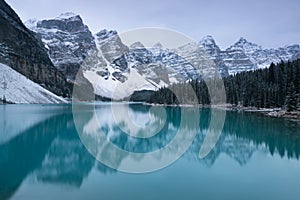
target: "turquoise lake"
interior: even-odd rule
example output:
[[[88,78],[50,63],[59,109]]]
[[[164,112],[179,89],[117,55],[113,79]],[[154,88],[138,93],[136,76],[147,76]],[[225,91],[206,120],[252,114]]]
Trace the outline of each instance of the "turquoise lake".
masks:
[[[83,106],[80,116],[75,123],[71,105],[0,105],[0,199],[28,199],[33,200],[50,199],[103,199],[107,200],[116,199],[128,200],[141,199],[146,200],[175,199],[206,199],[300,199],[300,124],[289,120],[266,117],[256,113],[226,111],[226,117],[222,133],[213,149],[203,158],[199,158],[199,151],[206,135],[210,123],[213,110],[206,108],[201,109],[193,108],[162,107],[158,110],[149,106],[138,104],[117,104],[114,116],[110,104],[103,103],[95,106]],[[126,152],[143,153],[158,151],[166,146],[176,137],[177,131],[182,125],[180,120],[182,109],[186,109],[190,112],[198,111],[200,121],[192,116],[184,125],[185,134],[195,133],[191,144],[186,151],[179,159],[163,168],[146,173],[128,173],[115,169],[121,168],[128,158],[120,156],[117,151],[111,151],[107,148],[108,142]],[[127,115],[139,127],[150,124],[152,119],[158,123],[159,132],[148,137],[135,137],[125,133],[128,123]],[[100,149],[96,141],[104,139],[94,136],[91,130],[102,131],[107,138],[106,142]],[[149,128],[134,129],[138,135],[153,130]],[[99,159],[106,159],[110,167],[99,161]],[[135,160],[136,164],[143,161],[143,156]],[[88,134],[86,139],[78,130]],[[167,154],[173,157],[171,148]],[[196,121],[197,127],[190,125]],[[181,149],[178,145],[174,151]],[[95,150],[89,148],[90,143]],[[161,159],[158,155],[157,160]]]

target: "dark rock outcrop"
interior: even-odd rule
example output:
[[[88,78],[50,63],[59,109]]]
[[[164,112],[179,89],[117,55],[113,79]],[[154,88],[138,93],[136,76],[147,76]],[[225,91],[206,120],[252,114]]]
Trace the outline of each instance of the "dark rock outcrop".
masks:
[[[18,16],[14,11],[4,0],[0,0],[0,62],[5,64],[37,83],[41,85],[45,88],[54,93],[63,96],[69,96],[70,90],[63,74],[58,71],[53,65],[42,42],[35,37],[33,32],[26,28]]]

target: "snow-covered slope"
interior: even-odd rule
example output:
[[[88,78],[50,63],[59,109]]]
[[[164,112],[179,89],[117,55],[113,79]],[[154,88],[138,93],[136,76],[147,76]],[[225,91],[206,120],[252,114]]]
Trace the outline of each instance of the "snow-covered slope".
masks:
[[[128,47],[122,42],[117,32],[112,31],[103,30],[94,35],[98,51],[96,55],[90,55],[82,65],[85,77],[93,84],[95,93],[101,96],[118,99],[130,96],[134,91],[145,90],[154,90],[171,84],[177,82],[188,81],[186,80],[201,78],[201,73],[205,74],[207,70],[211,68],[211,63],[204,63],[208,59],[204,56],[205,52],[199,46],[195,46],[188,44],[178,49],[167,49],[158,43],[151,48],[145,48],[142,43],[137,42]],[[95,60],[99,61],[95,65]],[[202,65],[201,70],[198,65]]]
[[[15,103],[67,103],[63,98],[59,97],[40,86],[14,70],[8,66],[0,63],[0,68],[1,72],[0,77],[0,84],[1,82],[0,90],[1,100],[5,95],[6,100]]]
[[[61,73],[54,67],[42,42],[35,34],[26,27],[13,9],[3,0],[0,0],[0,63],[6,64],[16,71],[22,74],[34,82],[41,84],[48,90],[60,96],[69,96],[70,92],[69,87],[65,78],[62,73]],[[3,74],[0,70],[0,76]]]
[[[95,94],[102,96],[111,98],[112,96],[121,98],[130,96],[134,91],[145,90],[154,90],[163,86],[167,86],[173,83],[178,82],[201,78],[201,73],[210,74],[214,74],[209,72],[212,63],[208,62],[204,62],[208,58],[204,56],[205,52],[200,50],[201,48],[188,44],[178,49],[168,49],[163,47],[159,42],[151,48],[145,48],[142,43],[137,42],[129,47],[124,44],[116,31],[104,29],[92,36],[88,28],[83,22],[80,16],[72,13],[66,13],[56,18],[38,21],[39,20],[30,20],[25,24],[40,37],[48,51],[49,56],[56,67],[64,72],[69,79],[75,79],[76,73],[81,66],[82,68],[84,77],[91,82],[94,87]],[[119,94],[114,90],[118,88]],[[201,69],[196,65],[202,65]]]
[[[66,13],[53,19],[41,20],[29,20],[25,25],[35,32],[42,40],[54,65],[64,73],[69,79],[74,80],[79,68],[81,67],[85,78],[93,85],[95,93],[100,96],[112,98],[113,96],[120,98],[129,96],[135,91],[146,89],[152,90],[178,82],[183,82],[188,80],[214,76],[217,70],[222,77],[231,74],[268,67],[272,62],[276,63],[282,60],[286,61],[296,57],[300,50],[299,45],[294,45],[276,49],[265,49],[258,45],[250,42],[244,38],[240,38],[237,42],[225,50],[221,50],[215,41],[212,36],[206,36],[198,43],[190,44],[186,44],[176,49],[169,49],[164,47],[159,41],[152,47],[145,47],[141,42],[137,41],[131,45],[123,43],[117,31],[104,29],[97,33],[92,35],[88,27],[84,24],[82,19],[79,15],[72,13]],[[119,87],[122,88],[117,95],[115,89]],[[136,81],[129,81],[130,77]]]
[[[84,71],[84,75],[93,85],[95,94],[97,94],[101,96],[116,99],[121,99],[127,97],[135,91],[144,90],[154,90],[160,87],[160,86],[154,83],[152,83],[148,81],[138,73],[135,69],[131,69],[131,70],[128,74],[128,78],[123,82],[117,80],[110,76],[106,79],[98,75],[96,72],[87,70],[88,71]],[[109,66],[110,70],[114,70],[110,67]]]

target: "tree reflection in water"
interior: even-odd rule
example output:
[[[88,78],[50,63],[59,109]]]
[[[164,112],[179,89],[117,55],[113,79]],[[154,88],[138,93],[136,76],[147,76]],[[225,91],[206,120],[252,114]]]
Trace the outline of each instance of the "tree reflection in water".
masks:
[[[9,199],[15,192],[28,175],[35,176],[37,181],[54,184],[64,184],[79,188],[92,169],[95,169],[102,173],[117,173],[117,171],[106,166],[94,159],[81,142],[77,133],[70,108],[61,113],[50,117],[29,128],[24,129],[20,128],[19,133],[14,137],[0,145],[0,199]],[[267,154],[274,155],[279,154],[282,158],[295,159],[299,160],[300,148],[300,124],[286,120],[266,117],[251,113],[228,111],[222,134],[214,149],[204,159],[200,159],[198,155],[209,125],[211,112],[208,108],[200,109],[200,120],[198,129],[190,130],[189,124],[185,123],[187,130],[198,132],[191,146],[182,158],[198,161],[202,163],[207,167],[211,167],[222,153],[227,155],[236,161],[242,166],[247,164],[254,152],[259,151]],[[96,110],[97,116],[102,116],[97,125],[101,130],[106,130],[107,138],[115,145],[127,151],[134,152],[145,152],[154,151],[163,147],[169,143],[176,135],[176,131],[180,125],[180,117],[181,109],[174,107],[166,107],[167,120],[159,133],[149,138],[135,138],[128,135],[121,130],[115,122],[111,120],[108,106],[97,106]],[[146,123],[150,111],[149,106],[139,105],[130,105],[130,110],[131,114]],[[92,110],[86,112],[82,119],[82,127],[88,124],[94,117]],[[118,163],[122,162],[121,158],[113,152],[99,152],[102,156],[107,156]],[[153,112],[151,114],[156,120],[160,120],[160,116]],[[27,117],[31,117],[29,113]],[[122,126],[126,126],[125,122]]]

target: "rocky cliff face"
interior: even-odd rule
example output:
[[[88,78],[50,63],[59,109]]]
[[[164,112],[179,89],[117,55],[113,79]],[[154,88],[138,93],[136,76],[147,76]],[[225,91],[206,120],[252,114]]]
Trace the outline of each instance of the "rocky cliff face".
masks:
[[[229,74],[233,74],[238,73],[244,71],[254,70],[268,67],[272,62],[277,63],[281,61],[281,60],[285,61],[292,60],[295,55],[300,52],[299,45],[292,45],[283,47],[276,49],[265,49],[258,45],[248,41],[245,38],[241,37],[237,42],[225,50],[221,52],[221,57],[228,68]]]
[[[220,48],[216,43],[212,36],[205,36],[199,43],[199,45],[206,51],[210,58],[211,59],[213,60],[218,68],[221,75],[222,76],[228,76],[228,67],[229,66],[225,65],[224,60],[223,60],[221,55],[222,53]]]
[[[73,13],[65,13],[54,19],[43,20],[41,21],[34,20],[30,20],[25,23],[27,27],[34,31],[37,35],[43,42],[45,47],[48,51],[49,56],[56,68],[60,70],[68,79],[74,80],[75,76],[83,61],[92,51],[96,49],[94,39],[89,29],[83,22],[80,16]]]
[[[167,50],[157,46],[147,50],[140,42],[140,48],[133,46],[129,47],[124,44],[116,31],[109,31],[104,29],[93,36],[83,22],[80,16],[72,13],[66,13],[54,19],[42,20],[43,21],[29,20],[26,24],[30,29],[34,31],[43,42],[45,47],[48,51],[49,56],[56,68],[63,72],[70,80],[74,80],[76,75],[81,74],[78,71],[80,67],[84,76],[93,86],[95,94],[106,97],[112,98],[112,93],[116,87],[123,85],[124,89],[116,98],[123,98],[128,96],[135,91],[144,89],[151,90],[176,82],[199,78],[196,68],[192,65],[184,58],[182,58],[174,51]]]
[[[64,77],[53,65],[47,54],[47,52],[42,42],[38,40],[30,30],[26,28],[18,16],[6,2],[2,0],[0,0],[0,62],[9,66],[18,72],[22,74],[33,81],[41,85],[45,88],[59,95],[66,96],[69,92],[66,81]]]
[[[228,68],[229,74],[233,74],[238,73],[243,71],[247,71],[256,69],[257,67],[253,62],[253,58],[252,58],[247,55],[260,48],[252,43],[248,43],[245,39],[241,38],[239,41],[224,51],[222,51],[220,55],[222,60]]]
[[[151,48],[145,48],[141,42],[137,41],[131,45],[125,45],[120,38],[116,31],[103,30],[93,35],[91,33],[88,28],[83,22],[80,16],[72,13],[66,13],[56,18],[41,21],[31,20],[25,24],[36,33],[38,37],[42,40],[55,67],[63,72],[69,79],[74,80],[79,68],[81,67],[83,76],[93,85],[94,92],[101,96],[112,98],[112,94],[116,87],[122,86],[122,95],[117,95],[119,99],[131,94],[135,91],[144,90],[154,90],[160,87],[169,85],[173,83],[213,76],[218,72],[223,77],[231,74],[268,67],[273,62],[277,62],[289,60],[299,55],[299,45],[294,45],[276,49],[265,49],[258,45],[250,42],[244,38],[240,38],[237,42],[225,50],[221,50],[215,41],[211,36],[206,36],[197,44],[187,44],[175,49],[168,49],[163,47],[159,42]]]

